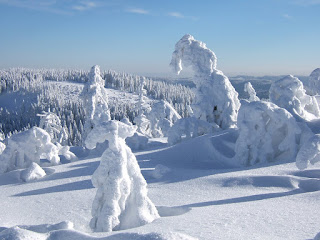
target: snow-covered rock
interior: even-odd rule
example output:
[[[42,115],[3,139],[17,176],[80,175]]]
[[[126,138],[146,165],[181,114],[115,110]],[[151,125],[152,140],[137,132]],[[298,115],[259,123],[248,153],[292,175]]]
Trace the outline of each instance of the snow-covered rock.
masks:
[[[2,173],[16,169],[21,168],[26,168],[30,166],[32,162],[40,164],[40,158],[44,158],[48,160],[50,165],[56,165],[60,163],[60,158],[58,155],[59,151],[58,147],[51,142],[50,135],[46,131],[38,127],[34,127],[26,131],[13,135],[8,139],[8,143],[6,148],[0,156],[0,173]]]
[[[23,181],[28,182],[33,180],[37,180],[45,176],[46,176],[46,172],[36,163],[33,162],[28,168],[22,171],[21,172],[20,177]]]
[[[192,106],[195,116],[196,117],[208,122],[217,124],[224,129],[236,126],[237,114],[240,104],[237,93],[227,77],[220,71],[216,69],[217,61],[216,55],[211,50],[207,48],[205,43],[195,40],[193,36],[187,34],[178,41],[175,46],[175,50],[172,55],[172,59],[170,65],[178,75],[182,70],[182,65],[193,67],[194,75],[193,80],[197,88],[195,94],[195,101]]]
[[[148,113],[147,117],[150,121],[150,123],[151,133],[153,137],[160,137],[167,136],[169,130],[177,120],[181,118],[181,116],[177,112],[167,101],[163,100],[160,101],[152,105],[152,110]]]
[[[247,99],[251,102],[252,101],[258,101],[260,100],[258,96],[257,98],[256,92],[251,83],[250,82],[246,82],[248,83],[245,83],[244,87],[244,91],[248,93],[249,95],[249,99]]]
[[[303,144],[300,150],[297,155],[296,160],[296,164],[299,169],[306,169],[309,164],[315,165],[314,164],[320,161],[320,135],[316,134]]]
[[[109,146],[101,156],[100,165],[94,173],[92,179],[93,185],[98,189],[92,207],[92,219],[90,223],[91,228],[95,231],[104,231],[109,232],[115,230],[119,230],[131,228],[143,225],[150,222],[159,217],[157,210],[147,195],[147,184],[141,173],[140,168],[135,157],[130,149],[125,142],[125,138],[133,135],[136,129],[134,126],[130,126],[118,121],[110,121],[99,124],[87,135],[86,144],[88,148],[93,148],[99,142],[109,141]]]
[[[310,74],[309,79],[305,82],[305,86],[307,94],[312,96],[315,95],[319,95],[320,93],[320,68],[317,68]]]
[[[280,107],[284,108],[290,112],[294,116],[298,119],[300,118],[304,119],[308,121],[320,117],[320,111],[318,103],[315,97],[307,95],[302,82],[297,78],[291,75],[289,75],[279,80],[274,82],[273,82],[270,88],[270,101],[274,103]]]
[[[239,161],[243,165],[248,166],[260,163],[270,162],[282,159],[289,160],[295,158],[298,150],[299,138],[301,131],[293,116],[289,112],[282,108],[280,108],[273,103],[260,101],[258,102],[247,102],[243,101],[238,116],[238,120],[239,136],[236,142],[235,151],[235,161]]]

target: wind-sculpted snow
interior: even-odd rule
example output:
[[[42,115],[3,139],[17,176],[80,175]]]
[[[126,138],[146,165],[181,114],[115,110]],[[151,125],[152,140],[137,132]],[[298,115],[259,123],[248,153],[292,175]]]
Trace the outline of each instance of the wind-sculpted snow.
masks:
[[[227,77],[220,71],[216,69],[217,59],[215,53],[206,47],[205,43],[195,40],[193,36],[187,34],[178,41],[175,46],[175,50],[172,55],[172,59],[170,65],[178,75],[182,70],[182,66],[191,66],[194,71],[194,75],[193,80],[196,85],[197,89],[195,93],[195,100],[192,105],[195,116],[202,120],[215,123],[224,129],[235,126],[237,118],[237,114],[240,104],[237,93]]]
[[[250,102],[250,103],[243,101],[238,116],[238,120],[239,136],[236,142],[235,150],[236,154],[234,159],[244,165],[248,166],[260,163],[270,162],[282,159],[290,160],[295,158],[298,148],[298,138],[301,132],[301,131],[293,116],[289,112],[284,109],[279,107],[272,103],[260,101],[261,102]]]
[[[93,175],[92,180],[93,185],[98,189],[92,207],[92,219],[90,223],[91,228],[95,231],[104,231],[109,232],[115,230],[119,230],[131,228],[143,225],[150,222],[159,217],[157,210],[147,195],[147,184],[141,173],[140,168],[135,157],[125,142],[125,138],[134,135],[136,128],[127,124],[117,121],[102,122],[90,132],[86,140],[86,146],[93,149],[98,142],[109,141],[109,147],[104,152],[101,157],[100,165]]]
[[[303,144],[300,150],[297,155],[296,162],[297,167],[300,169],[306,169],[309,164],[315,165],[314,164],[320,161],[320,135],[316,134]]]
[[[250,82],[246,82],[248,83],[245,83],[244,87],[244,91],[248,93],[249,95],[249,99],[247,100],[252,101],[258,101],[260,100],[258,96],[257,98],[256,92],[251,83]]]
[[[274,103],[280,107],[284,108],[290,112],[293,116],[309,121],[316,118],[320,118],[320,111],[319,106],[315,97],[307,95],[302,82],[297,78],[291,75],[289,75],[281,79],[272,83],[270,90],[270,101]]]
[[[319,95],[320,93],[320,68],[317,68],[310,74],[309,79],[305,82],[305,86],[307,94],[312,96],[315,95]]]
[[[30,166],[34,162],[40,165],[40,157],[48,159],[50,165],[56,165],[60,163],[60,158],[58,155],[59,151],[58,147],[51,142],[50,135],[45,131],[37,127],[34,127],[26,131],[16,134],[12,136],[8,139],[8,143],[6,148],[0,156],[0,173],[2,173],[16,169],[21,168],[26,168]]]

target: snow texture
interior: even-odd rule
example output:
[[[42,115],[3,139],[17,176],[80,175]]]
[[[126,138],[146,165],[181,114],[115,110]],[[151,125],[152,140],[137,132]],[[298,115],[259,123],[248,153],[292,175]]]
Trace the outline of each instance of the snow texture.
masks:
[[[58,155],[59,151],[58,147],[51,142],[50,136],[47,132],[42,129],[37,127],[34,127],[26,131],[13,135],[8,139],[8,143],[6,148],[0,156],[0,173],[2,173],[16,169],[21,168],[26,168],[30,166],[32,162],[40,164],[40,158],[44,158],[48,160],[50,165],[56,165],[60,163],[60,158]]]
[[[134,135],[136,128],[118,121],[111,121],[101,123],[91,131],[87,137],[86,144],[89,148],[93,148],[99,142],[109,141],[109,148],[102,154],[99,167],[94,173],[92,177],[92,183],[98,189],[92,207],[92,219],[90,223],[91,228],[95,231],[102,232],[100,231],[110,232],[114,230],[119,230],[131,228],[143,225],[150,222],[159,217],[157,210],[147,195],[147,184],[141,173],[140,168],[135,157],[125,142],[125,138]]]
[[[45,176],[46,176],[46,172],[36,163],[33,162],[28,168],[22,171],[20,176],[23,181],[28,182],[30,181],[37,180]]]
[[[70,151],[70,147],[68,146],[63,146],[58,143],[56,143],[56,145],[58,148],[58,154],[63,156],[69,161],[74,161],[78,160],[77,156],[72,152]]]
[[[293,116],[289,112],[282,108],[280,108],[273,103],[260,101],[258,102],[247,102],[243,101],[238,116],[238,120],[239,136],[236,142],[235,151],[236,153],[234,159],[243,165],[248,166],[260,163],[270,162],[282,159],[289,160],[295,158],[298,148],[298,141],[301,131]]]
[[[177,120],[181,119],[181,117],[177,112],[167,101],[163,100],[160,101],[152,105],[152,109],[147,116],[150,121],[151,125],[151,133],[153,137],[160,137],[167,136],[169,130]]]
[[[138,132],[135,132],[133,136],[129,137],[126,138],[126,142],[129,147],[133,150],[141,150],[146,148],[148,144],[149,138],[142,134]]]
[[[303,144],[300,150],[297,155],[296,160],[296,164],[299,169],[306,169],[309,164],[315,165],[314,164],[320,161],[320,135],[316,134]]]
[[[316,95],[320,95],[320,68],[318,68],[313,71],[312,72],[309,77],[308,81],[305,82],[305,86],[307,94],[312,96]]]
[[[224,129],[231,127],[235,127],[237,118],[237,114],[240,104],[237,93],[227,77],[220,71],[216,69],[217,61],[216,54],[206,47],[205,43],[195,40],[193,36],[187,34],[178,41],[175,46],[175,50],[172,55],[172,59],[170,65],[178,75],[182,70],[182,65],[187,66],[185,67],[191,66],[194,72],[193,80],[196,85],[197,89],[195,93],[195,101],[192,106],[195,116],[200,119],[212,123],[214,122]]]
[[[171,170],[171,169],[161,164],[157,164],[155,167],[155,169],[151,172],[151,176],[156,179],[161,179],[162,177],[172,171]]]
[[[291,75],[289,75],[279,80],[274,82],[273,82],[270,88],[270,101],[274,103],[280,107],[284,108],[290,112],[294,116],[298,119],[296,120],[303,119],[309,121],[320,117],[320,112],[316,97],[307,95],[302,82],[297,78]]]
[[[108,105],[108,98],[106,89],[104,87],[104,80],[102,79],[99,66],[95,65],[91,69],[88,82],[85,85],[81,94],[81,99],[82,97],[85,110],[86,117],[85,118],[84,131],[83,136],[84,142],[86,137],[95,126],[98,123],[95,121],[107,121],[111,120],[110,113]]]
[[[0,141],[0,153],[1,155],[4,150],[5,150],[6,146],[5,144]]]
[[[251,102],[252,101],[258,101],[260,100],[258,96],[257,98],[256,92],[251,83],[250,82],[246,82],[248,83],[245,83],[244,87],[244,91],[248,93],[249,95],[249,99],[247,99]]]

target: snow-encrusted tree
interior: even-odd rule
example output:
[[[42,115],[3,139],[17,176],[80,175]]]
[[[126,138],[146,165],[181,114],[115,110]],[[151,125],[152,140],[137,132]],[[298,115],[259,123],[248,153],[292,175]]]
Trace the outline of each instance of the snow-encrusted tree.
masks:
[[[256,92],[251,83],[250,82],[246,82],[248,83],[245,83],[244,87],[244,91],[248,93],[249,95],[249,99],[250,103],[252,101],[258,101],[260,100],[259,97],[256,96]]]
[[[318,162],[320,162],[320,134],[316,134],[313,136],[302,145],[297,155],[296,160],[296,164],[298,168],[302,170],[307,168],[309,164],[313,165]]]
[[[109,147],[104,152],[101,157],[100,165],[94,173],[92,179],[93,185],[98,189],[92,207],[92,219],[90,223],[91,228],[95,231],[104,231],[109,232],[115,230],[120,230],[140,226],[151,222],[159,216],[156,208],[147,195],[147,184],[141,173],[139,166],[135,157],[125,142],[126,138],[133,135],[136,129],[134,126],[113,120],[108,122],[102,122],[96,125],[88,135],[86,139],[86,146],[90,149],[95,148],[97,143],[101,143],[107,140],[109,141]]]
[[[107,121],[111,120],[110,113],[108,105],[108,99],[106,90],[104,87],[104,81],[101,76],[100,68],[97,64],[91,68],[88,81],[85,85],[81,94],[83,100],[83,104],[85,109],[85,115],[86,115],[85,119],[84,130],[82,137],[83,141],[85,141],[86,137],[95,126],[98,123],[95,121]]]
[[[220,71],[216,69],[217,61],[216,54],[206,47],[205,43],[195,40],[193,36],[187,34],[178,41],[175,46],[175,50],[172,55],[172,59],[170,65],[178,75],[183,70],[182,65],[191,66],[194,72],[193,80],[196,85],[195,100],[192,106],[195,116],[196,117],[202,120],[218,124],[221,128],[225,129],[236,125],[238,109],[240,108],[240,103],[237,93],[227,77]]]
[[[295,118],[286,110],[272,103],[261,101],[249,102],[243,101],[238,116],[238,120],[239,136],[236,142],[234,159],[243,165],[248,166],[260,163],[270,162],[278,160],[294,159],[298,150],[299,139],[301,132],[300,128],[296,122]]]
[[[7,146],[3,152],[0,156],[0,173],[2,173],[16,169],[21,168],[26,168],[30,166],[32,162],[40,164],[40,157],[48,160],[50,165],[56,165],[60,163],[60,158],[58,155],[59,151],[58,147],[51,142],[50,135],[46,131],[38,127],[34,127],[26,131],[12,135],[8,140]]]
[[[42,114],[38,114],[36,115],[40,117],[40,120],[39,127],[43,129],[50,135],[52,142],[57,142],[61,143],[60,140],[60,138],[62,142],[62,139],[68,138],[68,136],[63,136],[61,135],[66,134],[65,131],[62,131],[63,128],[62,127],[60,119],[56,114],[49,111],[50,112],[47,112],[43,111]]]
[[[311,120],[320,117],[320,111],[318,103],[315,97],[307,95],[302,82],[297,78],[291,75],[289,75],[279,80],[274,82],[273,82],[270,88],[270,101],[274,103],[280,107],[284,108],[288,111],[299,120],[301,118],[307,120]]]
[[[305,83],[306,92],[307,94],[312,96],[316,95],[320,95],[320,68],[317,68],[311,73],[308,79]]]

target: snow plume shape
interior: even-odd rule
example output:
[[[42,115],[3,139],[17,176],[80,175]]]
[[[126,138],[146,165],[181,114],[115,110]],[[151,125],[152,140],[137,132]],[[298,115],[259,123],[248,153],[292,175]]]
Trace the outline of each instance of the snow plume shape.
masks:
[[[227,77],[220,71],[216,69],[217,59],[215,53],[206,47],[205,43],[195,40],[193,36],[187,34],[178,41],[175,46],[175,50],[172,55],[172,59],[170,65],[178,75],[182,70],[182,65],[183,63],[186,67],[191,66],[194,71],[194,76],[193,80],[197,86],[195,101],[192,107],[194,111],[195,116],[202,120],[218,124],[221,128],[225,129],[231,127],[235,127],[237,118],[237,113],[240,107],[240,102],[238,98],[238,93],[237,93]]]
[[[121,230],[140,226],[151,222],[159,216],[156,208],[147,195],[147,184],[141,173],[139,166],[135,157],[130,149],[125,142],[125,138],[134,135],[136,128],[121,122],[112,120],[114,121],[104,122],[92,130],[87,137],[86,144],[89,148],[93,148],[99,142],[109,141],[109,148],[105,150],[101,157],[100,165],[94,173],[92,179],[93,185],[98,189],[92,207],[92,218],[90,225],[93,230],[99,232],[110,232],[114,230]]]
[[[259,97],[256,96],[256,92],[251,83],[250,82],[246,82],[248,83],[245,83],[244,87],[244,91],[248,93],[249,95],[249,99],[250,103],[252,101],[258,101],[260,100]]]
[[[307,168],[309,164],[310,164],[314,165],[315,163],[320,161],[320,135],[316,134],[303,144],[300,150],[297,155],[296,162],[297,167],[302,170]]]
[[[285,160],[295,158],[298,148],[297,140],[301,131],[294,118],[289,112],[282,108],[280,108],[273,103],[260,101],[258,102],[247,102],[243,101],[238,116],[239,137],[236,142],[235,151],[235,160],[240,162],[242,165],[249,166],[258,163],[272,162],[278,160]]]
[[[104,86],[105,81],[102,79],[99,66],[95,65],[90,70],[88,83],[84,87],[80,97],[82,97],[86,116],[85,120],[83,137],[84,141],[86,137],[95,126],[97,123],[97,121],[107,121],[111,120],[110,113],[108,105],[108,99],[107,92]]]
[[[16,169],[21,168],[26,168],[30,166],[34,162],[40,165],[40,157],[45,158],[49,161],[51,165],[56,165],[60,163],[60,158],[58,155],[59,150],[57,146],[52,143],[50,136],[47,132],[42,129],[37,127],[34,127],[26,131],[13,135],[8,139],[8,143],[6,148],[0,156],[0,173],[2,173]]]
[[[315,95],[319,95],[320,93],[320,68],[316,68],[310,75],[308,81],[305,82],[305,86],[307,94],[312,96]]]
[[[312,96],[307,95],[303,86],[303,83],[297,78],[291,75],[289,75],[279,80],[274,82],[273,82],[270,88],[270,101],[287,110],[294,116],[298,119],[303,119],[309,121],[320,117],[320,112],[318,104],[316,98]]]
[[[151,126],[151,133],[153,137],[160,137],[167,136],[169,130],[177,120],[181,119],[181,117],[177,111],[166,101],[162,100],[152,105],[152,110],[151,110],[148,115],[148,119],[150,120]]]

